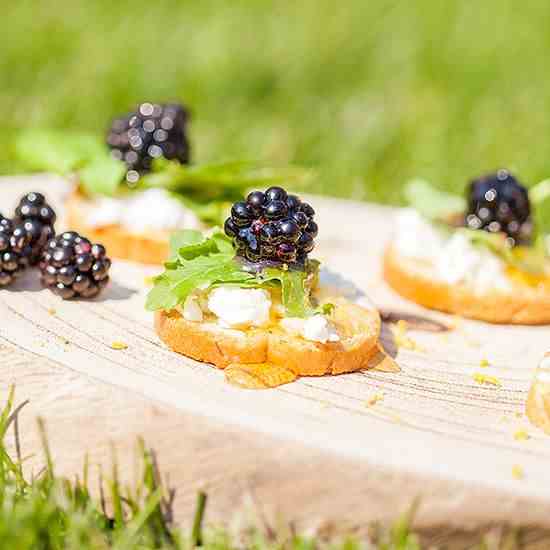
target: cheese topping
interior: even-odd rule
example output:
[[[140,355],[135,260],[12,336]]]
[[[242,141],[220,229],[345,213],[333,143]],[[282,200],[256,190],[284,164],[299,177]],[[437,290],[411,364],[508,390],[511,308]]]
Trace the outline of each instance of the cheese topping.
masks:
[[[148,230],[165,231],[176,229],[199,229],[201,225],[200,221],[194,213],[188,209],[177,199],[164,189],[150,189],[134,193],[124,198],[112,198],[104,197],[94,200],[90,206],[86,221],[91,227],[98,227],[112,225],[120,225],[131,232],[142,233]]]
[[[208,298],[208,309],[218,317],[219,324],[226,327],[242,327],[255,326],[259,327],[268,324],[270,317],[270,311],[272,303],[270,293],[263,289],[249,289],[230,286],[221,286],[211,291]]]
[[[264,289],[258,289],[240,288],[236,286],[227,285],[215,288],[207,294],[192,294],[188,296],[180,310],[187,321],[202,322],[206,320],[205,316],[214,314],[216,325],[223,328],[242,329],[253,327],[265,327],[273,324],[274,319],[279,319],[280,326],[288,332],[299,335],[307,340],[321,343],[338,342],[340,338],[335,328],[323,314],[316,314],[306,319],[294,317],[284,317],[277,300],[273,298],[269,291]]]
[[[183,308],[183,316],[185,320],[197,322],[202,322],[204,317],[203,312],[198,301],[197,296],[193,295],[189,295],[186,299]]]
[[[306,319],[291,317],[281,319],[280,324],[286,331],[300,334],[306,340],[323,343],[340,341],[340,338],[334,327],[329,322],[326,317],[320,314],[315,315]]]
[[[449,237],[445,235],[413,209],[404,209],[397,217],[397,227],[394,241],[397,252],[405,257],[428,262],[431,264],[434,278],[451,285],[459,283],[466,284],[481,294],[492,289],[507,291],[511,290],[512,284],[506,274],[506,265],[500,258],[488,250],[474,246],[465,234],[454,232]]]

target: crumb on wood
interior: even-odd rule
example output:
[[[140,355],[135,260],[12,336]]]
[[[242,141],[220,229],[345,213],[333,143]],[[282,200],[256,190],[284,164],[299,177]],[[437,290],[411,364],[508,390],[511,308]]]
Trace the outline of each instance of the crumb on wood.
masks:
[[[526,429],[518,429],[514,434],[514,439],[517,441],[526,441],[530,439],[530,436]]]
[[[476,382],[481,385],[489,385],[497,387],[501,387],[502,385],[501,381],[495,376],[478,373],[474,373],[472,378]]]
[[[370,398],[368,398],[365,402],[366,407],[371,407],[375,405],[384,399],[384,394],[381,392],[377,392],[368,397]]]
[[[400,319],[396,324],[391,327],[391,329],[394,339],[395,344],[398,348],[402,348],[407,349],[413,351],[423,352],[426,350],[421,346],[414,340],[407,335],[408,328],[408,323],[404,320]]]
[[[113,342],[112,342],[110,347],[115,350],[124,350],[128,349],[128,345],[126,343],[119,341],[115,341]]]
[[[512,477],[517,480],[521,480],[524,479],[525,475],[523,467],[517,464],[516,464],[512,466]]]

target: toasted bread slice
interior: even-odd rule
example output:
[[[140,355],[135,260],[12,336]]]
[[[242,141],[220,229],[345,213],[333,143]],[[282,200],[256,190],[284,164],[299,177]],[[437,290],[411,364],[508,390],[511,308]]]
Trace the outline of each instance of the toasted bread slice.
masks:
[[[267,328],[257,328],[244,331],[224,328],[213,322],[193,322],[185,320],[178,310],[156,312],[155,328],[162,341],[173,350],[194,359],[210,363],[222,369],[232,364],[248,364],[267,363],[283,366],[297,375],[311,376],[315,375],[336,374],[355,371],[366,367],[368,362],[378,351],[377,345],[381,323],[379,313],[375,310],[366,309],[343,298],[337,298],[332,301],[336,306],[330,318],[341,338],[339,342],[321,343],[306,340],[299,336],[285,331],[278,324]]]
[[[88,226],[85,221],[90,208],[88,200],[76,191],[68,199],[65,203],[67,226],[95,242],[99,242],[107,248],[110,257],[148,264],[161,264],[168,259],[169,251],[169,240],[170,232],[160,231],[152,234],[138,233],[131,232],[119,225],[113,225],[98,227]]]
[[[475,292],[468,286],[464,284],[451,285],[434,279],[430,267],[419,261],[402,256],[390,245],[386,250],[383,263],[384,277],[391,287],[404,297],[426,307],[470,318],[498,324],[514,324],[533,325],[550,323],[550,285],[544,284],[531,285],[522,283],[514,284],[512,290],[508,292],[494,290],[481,294]]]

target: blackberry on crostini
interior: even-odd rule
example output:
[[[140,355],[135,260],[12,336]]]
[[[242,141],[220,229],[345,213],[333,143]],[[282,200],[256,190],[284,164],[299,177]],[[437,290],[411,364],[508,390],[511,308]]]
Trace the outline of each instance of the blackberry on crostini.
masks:
[[[41,279],[43,286],[49,289],[57,295],[64,299],[79,298],[92,298],[98,295],[108,284],[111,261],[106,255],[106,249],[100,244],[93,244],[86,238],[73,231],[67,231],[50,240],[47,244],[40,263]]]
[[[252,191],[244,201],[235,202],[231,210],[231,215],[226,221],[224,227],[226,234],[233,239],[237,255],[253,263],[264,262],[271,264],[303,264],[314,246],[314,240],[319,229],[313,219],[315,212],[311,206],[294,195],[288,195],[283,188],[275,186],[263,191]]]
[[[25,230],[32,236],[30,241],[31,251],[29,258],[30,265],[34,265],[39,262],[43,249],[46,244],[55,234],[54,224],[57,218],[56,214],[52,207],[48,204],[45,198],[41,193],[35,192],[31,192],[22,197],[18,205],[15,210],[15,223],[24,226]]]
[[[472,181],[469,188],[468,197],[468,209],[465,216],[465,225],[472,229],[479,229],[494,233],[502,232],[507,235],[512,245],[520,244],[528,242],[531,236],[532,228],[530,205],[527,189],[507,170],[501,169],[495,173],[483,176]]]
[[[11,220],[0,215],[0,287],[7,286],[14,282],[17,277],[29,264],[29,260],[31,253],[31,247],[30,245],[32,237],[22,225],[17,225]]]
[[[176,160],[183,164],[188,163],[190,158],[190,147],[186,133],[186,127],[189,116],[184,106],[179,104],[155,104],[146,102],[139,105],[135,111],[119,118],[114,119],[108,132],[106,141],[114,157],[125,162],[127,169],[126,181],[130,184],[135,184],[141,175],[149,171],[155,158],[162,157],[171,160]]]

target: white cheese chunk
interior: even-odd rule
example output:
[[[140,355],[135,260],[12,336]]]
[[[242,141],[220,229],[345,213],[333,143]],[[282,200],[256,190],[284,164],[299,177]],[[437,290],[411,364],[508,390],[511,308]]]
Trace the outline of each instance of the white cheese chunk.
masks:
[[[306,340],[323,343],[332,342],[338,342],[340,338],[336,330],[326,317],[320,314],[317,314],[307,319],[303,319],[294,317],[290,317],[281,319],[280,323],[283,328],[290,332],[299,334]]]
[[[261,326],[266,325],[269,321],[272,302],[269,292],[263,289],[249,289],[230,286],[229,285],[216,288],[211,291],[208,298],[208,309],[218,317],[219,324],[226,327],[232,327]]]
[[[186,299],[183,308],[183,317],[188,321],[199,322],[203,322],[203,312],[199,304],[197,297],[193,295],[189,295]]]

